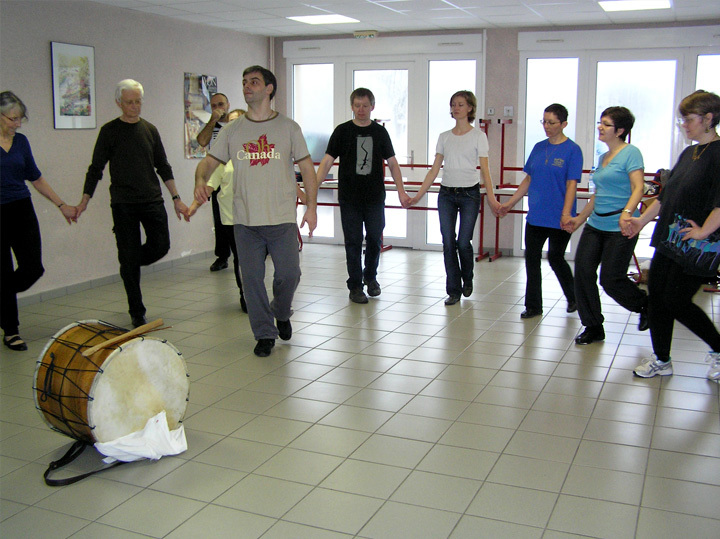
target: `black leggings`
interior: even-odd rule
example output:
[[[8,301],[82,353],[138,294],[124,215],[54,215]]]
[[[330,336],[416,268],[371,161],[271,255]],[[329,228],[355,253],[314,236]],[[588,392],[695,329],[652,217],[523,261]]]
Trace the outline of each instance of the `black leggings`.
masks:
[[[16,294],[28,290],[43,274],[41,239],[39,225],[31,199],[28,197],[20,200],[0,205],[0,326],[6,335],[13,335],[18,333],[19,320]],[[14,268],[13,254],[18,267]]]
[[[649,276],[648,288],[649,292],[649,321],[653,350],[660,360],[667,361],[670,357],[674,320],[679,321],[706,343],[715,352],[720,352],[720,336],[714,324],[702,309],[692,301],[694,295],[708,278],[685,274],[681,266],[671,259],[656,251],[652,260]]]

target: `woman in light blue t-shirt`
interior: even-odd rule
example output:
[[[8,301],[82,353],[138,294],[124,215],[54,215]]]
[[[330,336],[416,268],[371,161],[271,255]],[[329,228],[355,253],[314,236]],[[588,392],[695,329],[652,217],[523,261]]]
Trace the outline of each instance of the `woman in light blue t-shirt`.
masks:
[[[631,217],[640,215],[637,209],[643,195],[644,177],[644,166],[642,156],[639,150],[625,141],[634,123],[634,116],[626,107],[610,107],[603,111],[598,127],[598,139],[608,145],[608,152],[601,155],[594,176],[596,191],[580,214],[569,221],[565,229],[571,233],[587,220],[578,247],[575,260],[575,289],[578,312],[585,329],[574,341],[581,346],[605,339],[601,306],[597,281],[597,270],[600,265],[600,283],[607,294],[619,304],[630,311],[640,313],[638,329],[642,331],[648,329],[647,314],[647,294],[627,278],[627,271],[637,240],[623,235],[623,231],[629,231]]]

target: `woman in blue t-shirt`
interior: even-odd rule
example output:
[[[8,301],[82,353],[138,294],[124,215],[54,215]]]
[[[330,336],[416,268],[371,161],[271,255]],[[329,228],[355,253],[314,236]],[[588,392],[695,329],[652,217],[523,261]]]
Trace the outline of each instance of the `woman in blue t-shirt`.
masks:
[[[548,261],[560,284],[567,301],[566,311],[570,313],[577,311],[572,270],[563,256],[572,235],[561,227],[576,215],[576,188],[582,174],[583,157],[580,147],[563,133],[567,125],[568,111],[562,104],[554,103],[544,110],[542,124],[548,138],[535,145],[523,169],[526,175],[511,198],[501,206],[499,213],[502,218],[526,195],[528,196],[528,210],[525,229],[525,257],[526,279],[525,310],[519,315],[523,319],[533,318],[543,313],[541,264],[543,247],[548,242]]]
[[[644,177],[644,163],[639,149],[625,142],[634,124],[634,116],[626,107],[611,107],[603,110],[598,127],[598,139],[608,145],[608,151],[600,156],[594,179],[596,191],[580,214],[569,221],[564,227],[570,233],[587,220],[578,247],[575,260],[575,288],[578,311],[585,329],[575,340],[576,344],[584,345],[605,339],[601,306],[597,281],[597,270],[600,265],[600,283],[606,293],[619,304],[629,310],[640,314],[639,331],[648,329],[647,312],[648,295],[627,277],[627,269],[638,238],[629,238],[622,233],[629,230],[631,217],[640,215],[637,209],[643,195]]]
[[[27,138],[16,131],[27,117],[25,104],[14,94],[7,91],[0,93],[0,279],[0,328],[4,331],[3,344],[14,351],[27,350],[27,345],[19,335],[19,325],[16,293],[29,289],[44,273],[42,262],[39,224],[32,204],[30,192],[25,182],[30,181],[35,189],[58,207],[69,224],[77,219],[76,207],[67,206],[53,190],[37,168]],[[13,254],[18,265],[14,269]]]

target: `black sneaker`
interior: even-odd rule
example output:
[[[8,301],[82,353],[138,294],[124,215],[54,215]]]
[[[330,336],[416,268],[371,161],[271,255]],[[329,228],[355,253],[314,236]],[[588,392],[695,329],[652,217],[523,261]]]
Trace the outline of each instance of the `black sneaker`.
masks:
[[[460,295],[450,295],[445,299],[444,304],[447,306],[453,305],[459,302],[460,300]]]
[[[142,316],[131,316],[131,322],[134,328],[137,328],[146,324],[147,324],[147,320],[146,320],[145,316],[141,315]]]
[[[275,339],[259,339],[254,350],[255,355],[259,357],[266,357],[270,355],[271,351],[275,344]]]
[[[364,281],[367,288],[367,294],[372,297],[378,297],[381,293],[381,288],[376,279],[371,281]]]
[[[279,333],[279,337],[283,340],[288,341],[292,336],[292,328],[290,320],[284,321],[277,320],[276,323]]]
[[[462,294],[464,297],[468,297],[472,294],[473,290],[473,281],[469,281],[464,283],[463,287]]]
[[[536,317],[542,315],[543,310],[539,310],[527,309],[521,313],[520,316],[521,319],[528,319]]]
[[[577,305],[575,301],[571,301],[573,302],[568,302],[566,310],[567,313],[573,313],[577,311]]]
[[[360,304],[368,304],[368,299],[364,292],[363,292],[362,288],[357,288],[349,291],[349,298],[352,302]]]
[[[579,345],[586,345],[598,341],[603,341],[605,337],[604,329],[601,324],[600,326],[590,326],[586,327],[584,331],[579,335],[575,338],[575,343]]]
[[[228,263],[227,259],[223,259],[219,258],[210,266],[210,271],[213,272],[219,271],[227,268],[228,267]]]

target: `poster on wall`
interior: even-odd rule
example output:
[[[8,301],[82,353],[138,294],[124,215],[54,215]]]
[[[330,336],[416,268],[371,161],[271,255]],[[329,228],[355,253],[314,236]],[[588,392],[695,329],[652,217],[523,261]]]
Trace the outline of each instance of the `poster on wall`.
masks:
[[[211,116],[210,98],[217,90],[217,76],[193,74],[185,72],[184,78],[185,128],[185,159],[199,159],[205,157],[205,149],[197,143],[197,136],[209,120]]]
[[[54,129],[91,129],[96,127],[95,77],[94,64],[94,47],[55,42],[51,42],[52,78],[54,114]]]

